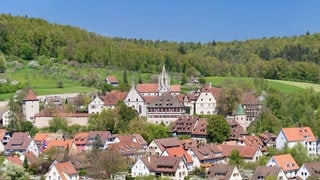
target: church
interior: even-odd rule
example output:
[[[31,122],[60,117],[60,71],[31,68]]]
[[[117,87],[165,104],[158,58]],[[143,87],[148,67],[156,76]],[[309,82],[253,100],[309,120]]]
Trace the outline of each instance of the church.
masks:
[[[148,122],[151,122],[157,124],[163,123],[167,125],[176,120],[178,116],[182,115],[186,113],[184,105],[178,100],[178,96],[180,93],[180,85],[170,85],[170,77],[166,71],[165,66],[163,66],[162,71],[158,76],[158,83],[150,84],[138,84],[136,87],[133,83],[130,90],[127,95],[123,100],[126,105],[135,109],[139,114],[141,116],[147,117]]]

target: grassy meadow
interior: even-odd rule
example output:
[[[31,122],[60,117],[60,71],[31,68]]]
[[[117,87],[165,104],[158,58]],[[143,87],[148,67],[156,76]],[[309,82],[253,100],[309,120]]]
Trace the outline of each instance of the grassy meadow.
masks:
[[[270,88],[278,89],[281,92],[285,94],[287,94],[298,91],[308,88],[312,87],[316,92],[320,92],[320,84],[305,83],[299,82],[287,81],[277,80],[273,80],[267,79],[267,86]],[[213,86],[220,86],[224,83],[229,80],[232,81],[248,83],[253,85],[254,81],[254,78],[231,77],[230,77],[209,77],[205,78],[208,81],[206,82],[211,82]]]
[[[85,93],[96,92],[97,88],[85,87],[79,82],[71,79],[69,74],[75,74],[78,76],[86,76],[95,72],[99,74],[99,80],[104,81],[104,78],[108,75],[114,75],[122,82],[123,70],[112,68],[95,68],[84,66],[78,67],[61,64],[55,64],[58,68],[56,72],[49,69],[47,73],[43,68],[34,68],[28,67],[26,61],[22,68],[17,69],[9,68],[6,73],[1,75],[1,78],[9,79],[9,81],[17,81],[24,86],[29,86],[33,88],[35,92],[39,95],[74,93]],[[315,84],[298,82],[274,80],[267,80],[267,86],[277,89],[281,92],[287,94],[292,92],[299,91],[305,88],[312,87],[315,91],[320,92],[320,84]],[[225,83],[232,82],[241,82],[254,85],[254,78],[228,77],[206,77],[206,82],[211,82],[213,86],[221,86]],[[134,80],[137,84],[140,76],[144,83],[157,82],[157,74],[151,74],[135,72],[127,72],[128,81]],[[171,79],[171,84],[177,84],[180,82],[181,74],[177,73],[170,73]],[[0,101],[7,100],[15,93],[4,93],[0,94]],[[63,88],[58,88],[57,84],[60,80],[63,84]],[[182,89],[188,90],[188,88],[183,86]]]

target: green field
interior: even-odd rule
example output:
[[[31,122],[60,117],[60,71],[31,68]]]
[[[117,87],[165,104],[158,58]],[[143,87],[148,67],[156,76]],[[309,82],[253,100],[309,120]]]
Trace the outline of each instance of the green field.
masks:
[[[64,65],[59,65],[59,73],[51,72],[44,75],[44,70],[39,69],[30,68],[25,65],[24,64],[23,68],[13,71],[12,69],[8,69],[7,73],[0,78],[5,78],[11,81],[15,80],[24,86],[28,86],[33,88],[35,92],[39,95],[57,94],[72,93],[84,93],[97,92],[97,89],[83,86],[79,82],[71,80],[68,75],[71,71],[77,72],[79,76],[87,75],[93,72],[97,72],[101,76],[100,79],[103,82],[106,75],[114,75],[122,82],[123,70],[120,70],[112,68],[95,68],[83,66],[81,67],[76,67]],[[297,82],[288,81],[272,80],[267,80],[267,88],[274,88],[286,94],[297,91],[310,87],[312,87],[315,91],[320,92],[320,85],[316,84]],[[240,82],[251,84],[253,85],[255,79],[251,78],[231,77],[206,77],[207,82],[211,82],[213,86],[220,86],[227,82]],[[135,83],[139,83],[138,82],[139,77],[141,77],[144,83],[152,82],[157,81],[156,74],[150,74],[134,72],[127,72],[128,81],[130,82],[133,79]],[[175,74],[171,74],[171,84],[178,84],[182,75],[178,73],[173,73]],[[15,93],[13,92],[11,93],[4,93],[0,94],[0,101],[7,100]],[[57,88],[58,81],[63,81],[63,88]]]
[[[320,84],[305,83],[299,82],[288,81],[276,80],[269,80],[268,78],[267,83],[268,88],[272,88],[270,87],[277,89],[281,92],[287,94],[298,91],[308,88],[312,87],[316,92],[320,92]],[[221,86],[224,82],[228,80],[238,82],[242,82],[252,84],[254,83],[254,78],[231,77],[230,77],[209,77],[205,78],[208,81],[206,82],[211,82],[213,86]]]

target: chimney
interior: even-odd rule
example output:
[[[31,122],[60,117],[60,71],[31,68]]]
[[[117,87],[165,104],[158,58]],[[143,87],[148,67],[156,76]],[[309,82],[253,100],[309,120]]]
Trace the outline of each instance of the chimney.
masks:
[[[209,88],[213,87],[212,86],[211,82],[209,82]]]
[[[148,162],[150,162],[150,156],[146,157],[148,158]]]

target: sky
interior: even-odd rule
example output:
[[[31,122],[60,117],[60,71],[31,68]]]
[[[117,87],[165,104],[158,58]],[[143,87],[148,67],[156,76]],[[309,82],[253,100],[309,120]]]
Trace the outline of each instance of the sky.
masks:
[[[312,34],[320,31],[320,0],[314,0],[218,0],[109,0],[10,0],[0,0],[0,14],[7,14],[40,18],[44,19],[51,23],[74,26],[79,27],[98,34],[110,37],[116,37],[155,40],[162,40],[182,42],[201,42],[205,43],[213,40],[226,42],[235,40],[242,41],[249,39],[276,37],[287,37],[304,34],[308,31]]]

